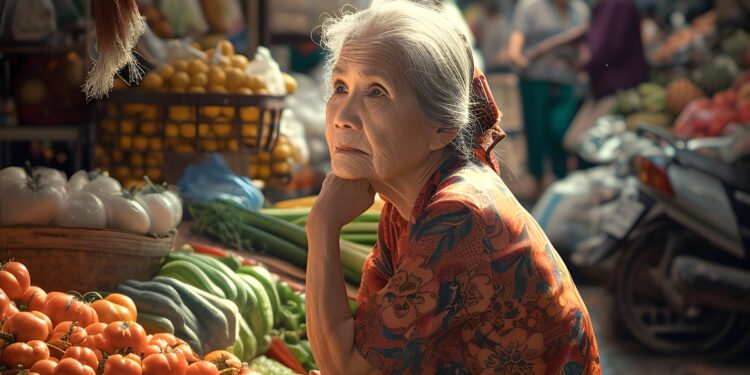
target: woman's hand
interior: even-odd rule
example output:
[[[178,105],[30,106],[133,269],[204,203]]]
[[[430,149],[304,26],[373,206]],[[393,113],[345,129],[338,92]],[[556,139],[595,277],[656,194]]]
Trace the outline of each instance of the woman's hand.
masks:
[[[323,183],[322,188],[311,211],[309,223],[313,225],[321,224],[325,224],[334,226],[338,229],[349,223],[372,206],[374,199],[375,192],[368,182],[364,180],[350,180],[341,178],[333,174],[329,174]]]

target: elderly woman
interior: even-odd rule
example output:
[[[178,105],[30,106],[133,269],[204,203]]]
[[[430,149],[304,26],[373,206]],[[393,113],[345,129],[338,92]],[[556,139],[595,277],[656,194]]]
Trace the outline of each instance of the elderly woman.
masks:
[[[327,137],[334,171],[326,180],[308,221],[307,316],[309,338],[322,374],[480,374],[600,374],[598,351],[589,316],[568,271],[536,222],[520,205],[499,177],[499,167],[489,150],[504,136],[499,127],[499,116],[483,76],[474,69],[470,46],[458,28],[434,10],[407,1],[375,1],[369,9],[328,22],[323,28],[323,44],[331,53],[331,95],[327,104]],[[381,214],[377,245],[366,261],[358,301],[361,306],[353,318],[349,308],[340,259],[339,237],[342,227],[369,208],[377,191],[387,202]]]

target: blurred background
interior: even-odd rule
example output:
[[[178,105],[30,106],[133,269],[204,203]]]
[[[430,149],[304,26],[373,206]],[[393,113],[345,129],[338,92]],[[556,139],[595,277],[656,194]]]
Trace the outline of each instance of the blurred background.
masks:
[[[502,163],[503,179],[541,224],[573,273],[594,320],[605,374],[750,374],[747,345],[750,340],[750,23],[750,0],[424,0],[460,21],[473,44],[476,62],[484,70],[503,115],[503,126],[509,137],[494,150]],[[138,0],[139,8],[149,27],[137,46],[139,62],[146,74],[141,80],[132,71],[122,70],[110,98],[87,102],[80,88],[96,54],[91,0],[1,0],[0,9],[0,167],[29,163],[59,169],[69,176],[79,169],[107,171],[127,187],[143,184],[142,176],[175,184],[186,166],[202,160],[207,153],[219,153],[234,173],[252,179],[271,202],[315,194],[330,166],[324,136],[325,87],[318,28],[326,14],[339,14],[344,7],[366,8],[368,0]]]

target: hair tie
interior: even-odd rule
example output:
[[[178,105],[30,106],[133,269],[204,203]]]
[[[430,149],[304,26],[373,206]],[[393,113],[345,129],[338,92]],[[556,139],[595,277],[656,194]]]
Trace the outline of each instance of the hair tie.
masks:
[[[500,126],[502,115],[498,108],[487,83],[486,78],[482,72],[475,66],[472,81],[472,101],[470,110],[474,124],[474,142],[473,146],[475,156],[482,162],[486,164],[499,173],[499,165],[491,150],[507,136]]]

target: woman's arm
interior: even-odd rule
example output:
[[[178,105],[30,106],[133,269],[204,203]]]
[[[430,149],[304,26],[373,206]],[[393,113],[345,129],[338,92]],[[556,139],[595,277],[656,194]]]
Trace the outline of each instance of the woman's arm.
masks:
[[[359,353],[354,346],[354,322],[348,302],[340,257],[339,240],[340,228],[331,227],[322,220],[317,220],[312,216],[307,227],[309,250],[306,279],[306,300],[308,336],[318,365],[323,374],[360,374],[375,373],[374,369]]]
[[[378,372],[359,353],[354,344],[355,333],[354,322],[348,301],[340,256],[339,238],[342,226],[372,206],[374,195],[367,182],[346,180],[330,175],[326,180],[313,208],[306,226],[308,241],[308,256],[306,278],[306,311],[308,335],[316,361],[323,374],[366,374]]]
[[[513,63],[520,69],[524,69],[528,66],[529,62],[527,58],[522,53],[525,43],[525,37],[523,33],[519,31],[514,31],[511,35],[509,40],[508,51],[508,56]]]

